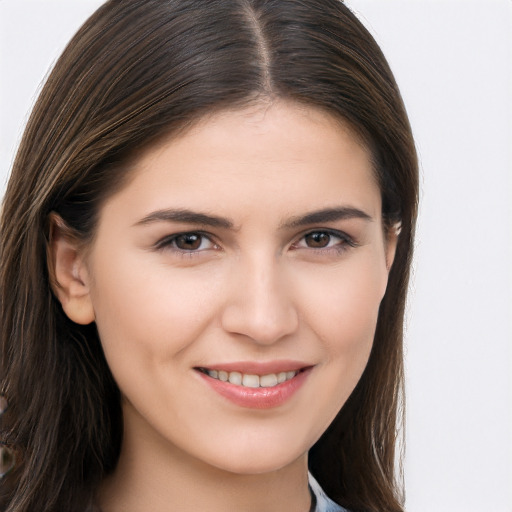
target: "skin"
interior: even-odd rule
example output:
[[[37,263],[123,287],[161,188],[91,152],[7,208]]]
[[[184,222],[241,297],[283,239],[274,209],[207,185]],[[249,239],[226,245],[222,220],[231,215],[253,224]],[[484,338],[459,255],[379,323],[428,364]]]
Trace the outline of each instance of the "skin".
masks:
[[[323,112],[289,103],[277,102],[236,111],[225,111],[206,118],[184,134],[169,139],[145,152],[135,163],[131,181],[104,203],[93,244],[85,250],[68,237],[55,219],[52,245],[58,296],[69,318],[81,324],[96,321],[108,363],[122,392],[125,432],[119,466],[103,485],[97,498],[104,512],[192,510],[293,511],[309,511],[310,499],[307,484],[307,453],[345,403],[365,368],[373,341],[379,306],[384,294],[397,239],[383,230],[380,193],[367,150],[347,127]],[[196,369],[228,362],[298,360],[311,368],[301,388],[281,406],[264,409],[242,407],[217,394]],[[213,226],[195,221],[163,220],[153,213],[171,209],[183,209],[226,219],[232,226]],[[342,208],[358,209],[354,218],[303,219],[311,212]],[[195,233],[196,239],[172,237],[181,233]]]

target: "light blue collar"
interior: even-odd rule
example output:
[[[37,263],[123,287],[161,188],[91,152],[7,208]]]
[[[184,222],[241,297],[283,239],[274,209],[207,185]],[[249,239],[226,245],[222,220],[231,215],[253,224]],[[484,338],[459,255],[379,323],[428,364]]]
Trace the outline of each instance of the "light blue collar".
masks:
[[[325,493],[320,486],[314,477],[308,472],[309,484],[310,488],[314,495],[316,499],[316,505],[315,512],[350,512],[345,509],[331,500]]]

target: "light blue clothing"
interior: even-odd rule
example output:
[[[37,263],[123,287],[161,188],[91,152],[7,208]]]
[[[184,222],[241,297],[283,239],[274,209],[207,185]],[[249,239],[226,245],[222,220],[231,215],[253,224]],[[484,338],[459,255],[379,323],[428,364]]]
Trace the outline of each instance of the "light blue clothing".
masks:
[[[313,476],[309,472],[309,484],[310,488],[314,495],[316,499],[316,507],[313,512],[350,512],[345,509],[331,500],[325,493],[320,486]]]

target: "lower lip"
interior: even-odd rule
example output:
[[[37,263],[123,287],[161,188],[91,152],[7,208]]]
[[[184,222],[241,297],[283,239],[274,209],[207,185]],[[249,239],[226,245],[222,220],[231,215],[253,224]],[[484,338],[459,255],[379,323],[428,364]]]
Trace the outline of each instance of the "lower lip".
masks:
[[[288,401],[302,386],[310,373],[311,367],[298,373],[296,376],[289,380],[272,387],[263,387],[253,388],[236,385],[213,378],[201,372],[197,372],[204,381],[216,392],[236,405],[247,408],[260,409],[268,409],[278,407]]]

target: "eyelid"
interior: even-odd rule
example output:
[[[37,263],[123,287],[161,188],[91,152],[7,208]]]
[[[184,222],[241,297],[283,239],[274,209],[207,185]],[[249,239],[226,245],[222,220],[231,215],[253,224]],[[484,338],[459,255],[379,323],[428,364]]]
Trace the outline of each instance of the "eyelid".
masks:
[[[189,254],[198,253],[209,249],[199,249],[191,250],[181,249],[177,247],[173,247],[172,245],[175,240],[181,236],[188,235],[196,235],[201,237],[201,238],[209,240],[213,247],[218,248],[218,244],[216,243],[212,234],[199,230],[186,230],[167,235],[161,238],[155,243],[153,247],[157,250],[162,250],[166,249],[174,251],[178,253],[185,254]]]
[[[305,249],[317,251],[324,251],[335,250],[339,252],[347,249],[346,244],[350,247],[356,247],[359,245],[354,238],[346,233],[346,232],[331,228],[312,228],[314,229],[309,229],[301,234],[291,246],[294,249]],[[332,246],[322,247],[314,248],[316,247],[298,246],[299,242],[303,241],[307,236],[315,233],[325,233],[342,241],[343,243]]]
[[[348,247],[356,247],[359,245],[356,240],[345,232],[331,228],[310,228],[299,235],[290,246],[291,250],[305,249],[312,251],[324,252],[335,251],[339,253],[348,249]],[[220,249],[219,244],[216,242],[213,234],[199,230],[184,230],[179,232],[166,235],[158,240],[153,246],[155,250],[168,250],[173,251],[181,255],[191,255],[213,249]],[[211,247],[205,248],[192,249],[188,250],[173,246],[173,244],[179,237],[186,235],[195,235],[207,240],[211,243]],[[339,240],[338,243],[324,247],[311,247],[299,244],[309,235],[315,233],[324,233]]]

